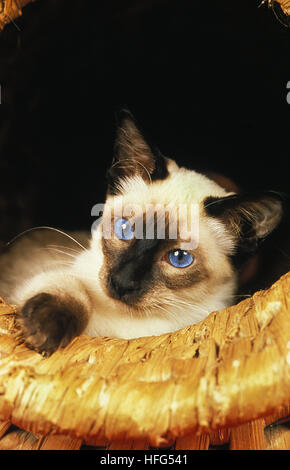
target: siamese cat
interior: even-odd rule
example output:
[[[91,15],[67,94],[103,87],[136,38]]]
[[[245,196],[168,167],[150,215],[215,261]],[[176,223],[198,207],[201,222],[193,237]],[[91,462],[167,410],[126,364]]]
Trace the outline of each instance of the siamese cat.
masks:
[[[112,165],[108,172],[108,188],[102,216],[90,234],[80,233],[66,234],[56,229],[40,228],[18,237],[10,244],[0,258],[0,294],[8,302],[18,307],[18,320],[27,346],[49,355],[58,348],[66,346],[75,336],[82,334],[123,338],[132,338],[167,333],[201,321],[210,313],[235,303],[235,296],[238,286],[239,262],[255,252],[260,242],[272,232],[282,217],[282,205],[279,195],[274,192],[251,194],[230,192],[209,177],[181,167],[173,160],[165,157],[147,142],[130,113],[123,110],[119,122]],[[163,236],[158,236],[156,227],[160,218],[154,208],[161,207],[182,207],[183,211],[176,212],[172,220],[165,210]],[[193,225],[186,220],[190,206],[198,209]],[[141,209],[134,219],[134,211],[124,216],[124,208],[133,205]],[[187,234],[191,235],[192,227],[195,232],[190,244],[180,229],[181,224],[186,226]],[[135,234],[138,221],[143,223],[138,238]],[[173,222],[177,227],[173,235],[169,233]],[[104,222],[108,225],[104,236]]]

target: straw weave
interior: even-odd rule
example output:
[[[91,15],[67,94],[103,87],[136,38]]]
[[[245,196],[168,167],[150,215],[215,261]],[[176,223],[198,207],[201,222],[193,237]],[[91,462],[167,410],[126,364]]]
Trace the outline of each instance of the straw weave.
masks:
[[[146,439],[154,446],[165,444],[175,438],[194,432],[208,432],[225,427],[234,426],[278,411],[278,407],[290,405],[290,273],[287,273],[267,291],[260,291],[237,305],[211,314],[202,322],[170,334],[130,340],[107,338],[92,338],[83,335],[75,339],[63,350],[56,351],[51,357],[46,358],[22,345],[15,335],[14,308],[2,302],[0,308],[0,420],[9,421],[28,431],[45,435],[53,433],[64,434],[91,442],[103,439],[111,441],[125,441],[133,439]]]

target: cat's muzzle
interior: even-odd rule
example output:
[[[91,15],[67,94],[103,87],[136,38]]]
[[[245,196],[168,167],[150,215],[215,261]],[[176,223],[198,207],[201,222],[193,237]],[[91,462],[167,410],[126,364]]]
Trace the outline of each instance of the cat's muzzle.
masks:
[[[109,277],[108,282],[108,290],[111,297],[115,299],[120,300],[125,303],[129,305],[134,305],[139,300],[141,293],[141,287],[140,282],[131,280],[124,279],[119,275],[114,275]]]

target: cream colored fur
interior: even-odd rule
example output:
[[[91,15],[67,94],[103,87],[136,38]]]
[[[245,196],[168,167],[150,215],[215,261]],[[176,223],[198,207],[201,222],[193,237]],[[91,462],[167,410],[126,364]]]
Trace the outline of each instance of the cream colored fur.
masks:
[[[225,196],[225,190],[201,174],[178,167],[172,160],[168,160],[169,177],[163,180],[147,184],[139,177],[128,178],[121,182],[121,196],[107,198],[106,211],[113,205],[115,199],[122,197],[125,204],[134,202],[143,205],[150,203],[200,205],[199,236],[199,244],[198,249],[208,275],[206,279],[190,287],[172,290],[158,283],[143,299],[137,310],[109,297],[102,283],[104,260],[101,240],[98,235],[100,227],[95,231],[84,249],[59,234],[41,231],[17,241],[13,250],[0,258],[0,293],[8,302],[16,304],[20,310],[29,298],[41,292],[51,293],[60,297],[68,295],[73,296],[85,305],[89,314],[89,321],[84,333],[93,336],[107,336],[129,338],[152,335],[160,335],[200,321],[213,311],[218,310],[232,303],[236,285],[236,275],[227,257],[234,251],[234,238],[222,223],[207,216],[201,203],[207,196]],[[174,279],[180,275],[179,270],[163,262],[161,269],[166,270],[166,274]],[[82,234],[78,239],[84,244],[86,239]],[[56,244],[63,248],[47,247],[52,244]],[[57,249],[67,253],[58,252]]]

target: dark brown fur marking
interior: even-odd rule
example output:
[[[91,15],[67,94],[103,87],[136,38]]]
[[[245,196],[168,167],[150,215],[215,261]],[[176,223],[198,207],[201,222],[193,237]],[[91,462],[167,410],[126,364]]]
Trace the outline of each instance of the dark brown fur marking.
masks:
[[[107,193],[111,195],[115,195],[119,193],[118,182],[124,178],[139,175],[148,183],[154,181],[164,179],[168,177],[167,160],[162,155],[159,150],[149,143],[147,138],[145,139],[142,130],[141,132],[134,118],[128,110],[123,110],[119,113],[118,120],[118,129],[115,143],[114,154],[114,158],[112,164],[107,173],[108,186]]]
[[[193,266],[186,268],[182,268],[176,269],[176,275],[168,275],[160,268],[156,262],[177,246],[179,242],[175,240],[133,240],[129,242],[120,242],[122,248],[111,247],[110,240],[102,239],[105,264],[101,272],[103,277],[104,286],[113,298],[117,298],[114,292],[114,284],[112,287],[112,277],[115,285],[118,279],[124,287],[128,285],[128,295],[121,296],[123,301],[131,306],[135,304],[161,281],[168,288],[174,290],[189,287],[208,278],[209,275],[204,265],[202,253],[197,249],[192,253],[196,260]],[[131,268],[127,269],[130,264]]]
[[[18,316],[18,320],[21,326],[24,338],[29,346],[42,353],[50,354],[60,347],[65,347],[72,339],[83,331],[87,323],[88,317],[83,305],[71,297],[66,300],[61,299],[57,296],[46,293],[40,293],[29,299],[25,304]]]

